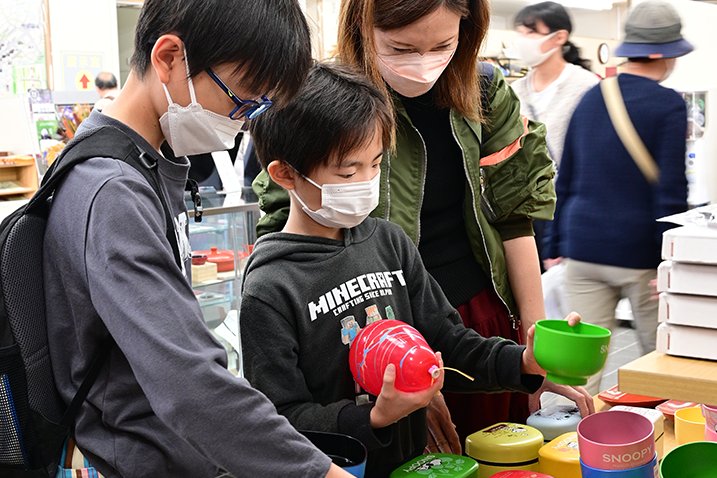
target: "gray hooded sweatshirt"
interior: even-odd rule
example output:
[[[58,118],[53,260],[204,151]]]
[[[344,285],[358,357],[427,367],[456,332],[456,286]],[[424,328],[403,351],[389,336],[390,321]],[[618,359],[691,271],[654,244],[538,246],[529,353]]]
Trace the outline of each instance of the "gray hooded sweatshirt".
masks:
[[[79,449],[106,478],[214,477],[219,465],[239,477],[324,477],[331,461],[291,427],[264,395],[251,388],[247,381],[233,376],[227,369],[226,352],[207,328],[188,277],[190,250],[187,235],[187,212],[183,197],[189,162],[185,157],[178,163],[168,161],[127,125],[94,111],[80,128],[109,125],[119,128],[132,138],[140,150],[157,159],[161,181],[173,217],[185,266],[177,266],[165,232],[165,219],[159,199],[141,175],[131,166],[110,158],[92,158],[71,170],[55,195],[45,235],[44,276],[51,360],[57,388],[65,402],[70,403],[108,331],[117,343],[76,418],[74,433]]]
[[[521,357],[525,347],[497,337],[485,338],[473,330],[465,328],[458,313],[450,304],[437,283],[427,272],[415,245],[398,225],[379,219],[367,218],[361,225],[345,231],[343,241],[319,237],[284,233],[267,234],[258,240],[245,271],[240,319],[245,375],[252,385],[264,392],[296,428],[346,434],[361,440],[369,451],[366,478],[383,477],[422,452],[427,442],[426,410],[419,410],[390,426],[379,430],[370,428],[370,413],[373,403],[357,405],[357,393],[349,365],[349,343],[359,330],[375,320],[394,319],[409,323],[421,333],[433,350],[442,352],[444,363],[475,377],[474,383],[452,372],[446,372],[445,390],[462,392],[535,391],[542,384],[542,376],[520,375]]]

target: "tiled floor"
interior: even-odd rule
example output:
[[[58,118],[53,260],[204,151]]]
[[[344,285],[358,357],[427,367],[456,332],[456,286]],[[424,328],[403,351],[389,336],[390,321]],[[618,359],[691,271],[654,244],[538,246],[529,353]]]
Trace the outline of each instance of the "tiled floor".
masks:
[[[623,322],[623,325],[616,330],[611,339],[609,355],[603,373],[600,389],[602,391],[607,389],[617,384],[617,372],[618,368],[638,358],[642,355],[636,333],[629,327],[629,322]]]

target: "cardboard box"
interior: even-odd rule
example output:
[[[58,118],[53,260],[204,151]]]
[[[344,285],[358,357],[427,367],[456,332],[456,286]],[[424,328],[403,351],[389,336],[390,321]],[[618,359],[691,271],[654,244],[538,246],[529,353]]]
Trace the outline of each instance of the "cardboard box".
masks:
[[[713,297],[679,294],[675,294],[667,292],[662,292],[659,298],[659,321],[679,325],[717,329],[717,297]]]
[[[717,265],[692,264],[668,261],[664,261],[659,265],[657,277],[658,280],[657,287],[658,292],[665,292],[708,296],[717,297]]]
[[[694,225],[689,225],[668,230],[663,234],[662,249],[662,253],[663,259],[678,262],[706,264],[717,265],[717,229],[710,227],[702,227]]]
[[[666,323],[662,323],[658,326],[657,333],[657,352],[684,357],[713,360],[717,360],[717,330]]]

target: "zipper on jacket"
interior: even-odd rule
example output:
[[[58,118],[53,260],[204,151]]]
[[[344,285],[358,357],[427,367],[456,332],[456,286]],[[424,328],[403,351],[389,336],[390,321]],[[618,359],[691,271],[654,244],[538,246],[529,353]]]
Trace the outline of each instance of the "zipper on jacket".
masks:
[[[423,149],[423,165],[421,191],[419,199],[419,204],[417,222],[417,231],[415,244],[417,248],[420,242],[421,230],[421,213],[425,190],[425,186],[427,173],[427,151],[426,147],[425,142],[417,128],[411,124],[411,126],[421,140],[421,142]]]
[[[485,253],[489,264],[491,283],[496,293],[508,312],[511,321],[511,325],[515,328],[516,324],[515,320],[515,316],[498,290],[495,284],[494,276],[492,266],[492,262],[485,241],[485,237],[482,230],[479,219],[478,212],[476,208],[476,198],[473,183],[470,179],[465,153],[462,145],[458,139],[455,130],[452,119],[449,114],[449,118],[452,134],[461,151],[466,176],[472,195],[472,206],[481,237]],[[484,182],[482,170],[480,172],[480,184],[482,190],[484,187]],[[517,319],[519,328],[519,319]]]
[[[487,207],[490,211],[492,216],[496,216],[495,212],[492,207],[489,200],[485,195],[485,174],[483,169],[479,167],[479,179],[481,190],[481,197],[484,201]]]
[[[384,220],[390,220],[390,177],[389,179],[390,173],[390,151],[386,155],[386,175],[385,179],[386,187],[386,207]]]

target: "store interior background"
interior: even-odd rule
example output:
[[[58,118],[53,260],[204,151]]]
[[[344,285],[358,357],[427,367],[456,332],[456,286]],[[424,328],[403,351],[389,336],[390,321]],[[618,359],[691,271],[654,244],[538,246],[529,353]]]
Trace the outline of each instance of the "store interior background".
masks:
[[[128,60],[132,53],[134,28],[140,11],[142,0],[46,0],[49,16],[46,26],[50,31],[51,69],[48,73],[48,88],[55,90],[71,89],[64,85],[61,52],[76,51],[98,52],[103,54],[105,69],[114,73],[123,84],[129,72]],[[714,1],[684,0],[669,0],[681,14],[684,34],[696,47],[695,52],[679,60],[677,68],[665,85],[675,88],[702,88],[717,85],[717,63],[712,48],[717,42],[717,6]],[[597,59],[598,45],[605,43],[613,50],[619,44],[622,26],[629,4],[637,4],[645,0],[618,1],[608,10],[594,10],[576,7],[599,4],[602,0],[571,0],[562,2],[569,6],[574,22],[572,41],[581,48],[584,57],[593,61],[593,71],[604,76],[606,66],[617,66],[622,60],[612,56],[604,66]],[[340,0],[299,0],[304,5],[313,33],[314,54],[318,58],[325,58],[335,48]],[[530,0],[492,0],[492,24],[484,50],[485,56],[500,56],[503,43],[508,43],[517,36],[512,26],[515,13],[528,4]],[[20,97],[0,97],[0,105],[6,113],[0,117],[0,127],[11,142],[7,147],[14,151],[30,151],[30,140],[22,124],[15,120],[23,112]],[[0,0],[0,11],[4,9],[3,4],[14,0]]]
[[[50,33],[46,45],[48,60],[47,82],[50,89],[58,91],[67,90],[69,95],[91,102],[98,98],[95,92],[70,92],[72,85],[65,85],[62,58],[63,52],[86,52],[101,53],[104,59],[104,69],[115,74],[123,85],[129,73],[129,59],[132,55],[134,31],[141,7],[142,0],[44,0],[49,16],[45,20],[45,34]],[[717,63],[714,48],[717,43],[717,0],[666,0],[678,10],[683,22],[683,34],[696,47],[694,52],[678,60],[675,71],[663,85],[682,91],[717,89]],[[621,40],[623,26],[629,6],[646,0],[619,1],[601,0],[565,0],[560,2],[569,8],[574,24],[571,40],[581,49],[583,57],[592,61],[592,68],[595,73],[605,77],[606,67],[616,67],[624,60],[611,56],[605,65],[598,62],[598,46],[605,42],[612,52]],[[315,58],[327,58],[335,48],[340,0],[299,0],[303,5],[312,29],[313,50]],[[487,57],[501,57],[503,45],[508,44],[516,37],[513,21],[517,12],[532,1],[528,0],[492,0],[491,28],[482,54]],[[22,97],[0,94],[0,107],[4,113],[0,118],[4,149],[21,154],[33,151],[32,137],[23,121],[17,121],[24,116]],[[616,334],[603,378],[602,390],[617,383],[616,368],[637,358],[639,351],[636,338],[629,328],[623,328]],[[717,202],[717,168],[711,160],[709,176],[714,186],[709,193],[711,202]],[[617,318],[629,318],[629,311],[618,309]],[[585,8],[607,3],[609,8],[600,10]],[[717,139],[713,151],[708,151],[710,159],[717,157]],[[0,0],[1,11],[14,0]],[[717,130],[711,136],[717,137]]]

